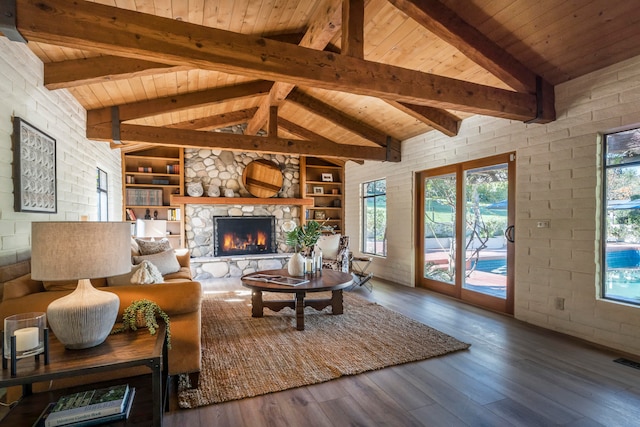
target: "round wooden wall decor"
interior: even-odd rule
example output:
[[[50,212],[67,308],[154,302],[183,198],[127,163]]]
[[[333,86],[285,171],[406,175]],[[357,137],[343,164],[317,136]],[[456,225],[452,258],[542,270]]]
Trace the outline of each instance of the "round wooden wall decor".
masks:
[[[278,165],[271,161],[264,159],[257,159],[246,166],[243,172],[243,183],[247,191],[253,196],[263,198],[268,198],[274,196],[280,191],[283,183],[283,175]]]

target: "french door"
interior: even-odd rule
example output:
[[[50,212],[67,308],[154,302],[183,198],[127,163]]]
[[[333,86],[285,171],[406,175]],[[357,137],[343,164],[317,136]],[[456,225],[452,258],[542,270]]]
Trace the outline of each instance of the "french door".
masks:
[[[515,154],[509,153],[488,158],[417,172],[418,208],[416,270],[417,285],[496,311],[513,314],[514,242]]]

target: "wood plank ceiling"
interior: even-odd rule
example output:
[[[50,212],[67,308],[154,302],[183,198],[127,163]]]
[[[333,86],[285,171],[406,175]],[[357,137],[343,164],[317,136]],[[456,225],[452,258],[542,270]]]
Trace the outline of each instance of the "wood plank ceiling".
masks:
[[[68,89],[88,111],[87,134],[92,139],[111,141],[112,145],[129,151],[156,144],[317,155],[344,160],[361,159],[400,161],[400,141],[433,129],[454,136],[462,119],[477,113],[523,121],[547,122],[555,119],[552,86],[640,54],[640,2],[601,0],[348,0],[176,0],[14,0],[3,2],[2,9],[15,7],[15,24],[2,22],[2,32],[10,37],[16,29],[44,64],[44,84],[51,90]],[[214,131],[237,123],[247,127],[243,136]]]

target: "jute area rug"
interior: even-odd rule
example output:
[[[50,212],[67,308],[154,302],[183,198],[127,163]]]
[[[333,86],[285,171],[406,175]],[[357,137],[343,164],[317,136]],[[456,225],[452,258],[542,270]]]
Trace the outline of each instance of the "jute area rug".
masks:
[[[287,307],[278,313],[265,309],[263,318],[251,318],[250,290],[206,295],[202,307],[202,369],[198,388],[189,388],[187,376],[180,377],[178,394],[180,408],[191,408],[244,398],[327,381],[346,375],[352,375],[403,363],[421,360],[468,348],[469,344],[463,343],[450,336],[353,294],[344,292],[344,315],[330,315],[330,306],[321,312],[308,307],[305,310],[305,331],[295,330],[295,312]],[[263,293],[264,297],[279,299],[290,295]],[[316,293],[312,297],[325,296]]]

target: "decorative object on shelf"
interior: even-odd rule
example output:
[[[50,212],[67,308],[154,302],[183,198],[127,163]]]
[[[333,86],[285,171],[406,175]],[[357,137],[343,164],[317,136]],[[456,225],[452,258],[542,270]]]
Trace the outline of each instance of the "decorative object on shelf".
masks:
[[[52,213],[57,213],[56,156],[56,140],[41,131],[19,117],[15,117],[13,121],[14,183],[14,211],[19,212]]]
[[[54,281],[70,281],[79,280],[77,286],[72,293],[50,303],[47,309],[47,317],[49,324],[59,341],[68,349],[80,349],[92,347],[100,344],[106,339],[114,324],[118,313],[119,299],[115,294],[95,289],[89,279],[107,277],[126,273],[131,271],[131,225],[127,222],[33,222],[32,227],[32,276],[33,280]]]
[[[339,195],[339,189],[335,188],[331,190],[331,194],[335,195]]]
[[[188,183],[187,184],[187,194],[192,197],[199,197],[203,195],[204,191],[203,186],[201,182],[190,182]]]
[[[152,242],[157,238],[162,238],[166,237],[167,229],[167,220],[162,220],[138,219],[136,222],[136,234],[135,232],[137,238],[144,238],[151,239]]]
[[[314,219],[317,220],[324,220],[326,219],[326,215],[325,211],[315,211],[314,214]]]
[[[145,214],[145,215],[144,219],[147,220],[151,220],[150,209],[146,209]]]
[[[228,188],[224,190],[224,197],[228,198],[232,198],[235,197],[234,191],[231,189]]]
[[[135,331],[139,328],[147,327],[151,335],[155,335],[158,328],[157,317],[159,317],[165,322],[166,328],[166,334],[167,348],[171,348],[170,320],[168,315],[161,308],[156,302],[146,299],[140,299],[132,302],[123,312],[123,326],[115,329],[111,333],[119,333],[130,329]]]
[[[324,182],[333,182],[333,177],[332,173],[322,173],[321,176],[321,180]]]
[[[40,354],[45,353],[45,364],[49,364],[48,351],[48,332],[46,318],[46,314],[42,312],[29,312],[10,316],[4,319],[2,355],[3,369],[7,369],[7,362],[11,360],[11,376],[15,378],[17,369],[17,360],[32,356],[35,356],[37,361]]]
[[[255,197],[268,198],[275,196],[281,190],[283,182],[283,175],[279,166],[275,163],[266,159],[257,159],[248,164],[245,168],[242,175],[242,182],[248,192]]]
[[[315,187],[313,187],[313,194],[324,194],[324,190],[323,187],[317,186]]]
[[[220,188],[218,185],[210,184],[207,189],[207,195],[210,197],[219,197],[221,194]]]

